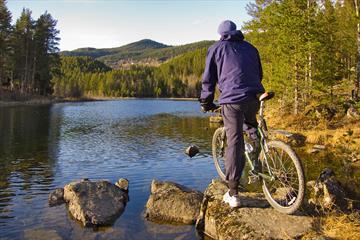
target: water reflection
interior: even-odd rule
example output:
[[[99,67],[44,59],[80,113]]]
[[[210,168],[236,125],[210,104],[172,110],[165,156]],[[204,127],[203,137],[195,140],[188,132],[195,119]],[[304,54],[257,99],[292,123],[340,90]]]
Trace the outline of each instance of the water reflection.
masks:
[[[0,178],[0,231],[5,234],[1,226],[7,226],[11,229],[14,225],[26,222],[29,217],[29,213],[42,208],[37,203],[39,196],[46,195],[52,187],[52,183],[54,179],[54,161],[49,154],[48,150],[50,122],[50,106],[28,107],[8,107],[0,109],[0,167],[1,171]]]

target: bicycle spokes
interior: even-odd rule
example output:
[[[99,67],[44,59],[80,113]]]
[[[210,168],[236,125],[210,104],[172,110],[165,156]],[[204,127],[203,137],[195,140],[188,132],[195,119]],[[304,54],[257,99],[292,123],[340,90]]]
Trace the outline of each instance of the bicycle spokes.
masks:
[[[279,205],[284,206],[289,206],[293,204],[296,199],[298,195],[299,187],[299,181],[297,175],[296,169],[290,157],[281,149],[269,148],[269,150],[266,154],[268,165],[268,169],[264,169],[271,172],[267,173],[275,178],[273,181],[268,182],[268,187],[269,191],[273,198]]]

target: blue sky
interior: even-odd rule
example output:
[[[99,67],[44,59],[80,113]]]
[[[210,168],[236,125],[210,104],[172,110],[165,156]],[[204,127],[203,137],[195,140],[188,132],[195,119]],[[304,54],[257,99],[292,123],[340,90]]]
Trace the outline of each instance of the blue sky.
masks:
[[[71,50],[82,47],[89,47],[104,48],[117,47],[132,42],[147,38],[170,45],[178,45],[198,41],[219,39],[216,31],[220,21],[228,19],[233,20],[240,29],[243,22],[250,19],[246,11],[246,6],[251,0],[224,1],[210,1],[200,0],[196,1],[186,0],[171,1],[135,0],[130,1],[120,0],[8,0],[7,5],[13,16],[13,22],[19,17],[23,7],[31,9],[35,19],[47,10],[58,22],[57,27],[60,31],[60,50]]]

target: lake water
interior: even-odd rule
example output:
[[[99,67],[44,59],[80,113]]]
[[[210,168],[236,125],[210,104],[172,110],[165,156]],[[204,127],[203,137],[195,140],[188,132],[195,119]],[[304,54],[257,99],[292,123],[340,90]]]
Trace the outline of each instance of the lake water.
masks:
[[[216,174],[210,155],[210,143],[213,130],[209,129],[209,120],[199,110],[199,103],[191,101],[146,100],[123,100],[119,101],[108,101],[56,104],[49,106],[21,106],[0,108],[0,239],[19,239],[31,237],[35,229],[55,230],[64,239],[147,239],[196,239],[196,234],[193,226],[175,226],[154,224],[143,219],[143,210],[149,195],[149,190],[152,179],[171,180],[195,189],[202,191]],[[84,228],[77,222],[69,217],[65,205],[48,208],[47,199],[50,191],[71,181],[82,178],[99,179],[107,179],[113,182],[122,177],[130,180],[130,200],[125,211],[112,227],[98,229]],[[191,159],[184,154],[184,149],[191,143],[198,145],[204,153]]]
[[[161,225],[144,220],[143,211],[148,197],[152,179],[175,181],[191,188],[203,191],[216,174],[210,153],[212,135],[215,129],[209,125],[208,116],[200,112],[198,101],[145,100],[120,100],[76,103],[64,103],[42,106],[0,107],[0,239],[31,239],[44,228],[50,234],[56,232],[64,239],[198,239],[194,226]],[[114,183],[120,178],[128,178],[130,183],[130,201],[127,205],[125,211],[112,226],[97,229],[85,228],[68,214],[66,206],[48,207],[47,199],[49,192],[58,187],[62,187],[67,183],[81,178],[100,179],[107,179]],[[305,168],[313,170],[317,174],[328,162],[314,162],[310,158],[305,161]],[[201,154],[191,159],[184,154],[184,149],[191,144],[200,146]]]

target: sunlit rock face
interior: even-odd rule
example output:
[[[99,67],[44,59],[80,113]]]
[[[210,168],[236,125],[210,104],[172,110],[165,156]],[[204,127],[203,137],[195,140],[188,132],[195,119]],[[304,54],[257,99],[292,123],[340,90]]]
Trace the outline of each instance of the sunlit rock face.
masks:
[[[201,203],[203,198],[203,194],[201,192],[189,189],[179,184],[174,183],[170,182],[161,182],[153,179],[151,186],[151,193],[146,205],[145,218],[151,221],[168,223],[172,223],[193,224],[198,217]]]
[[[286,215],[281,213],[270,207],[262,194],[258,193],[253,193],[243,192],[239,193],[241,201],[241,207],[233,209],[223,202],[222,198],[228,189],[225,184],[219,180],[213,180],[204,193],[204,199],[201,208],[200,218],[197,221],[197,229],[201,231],[215,239],[295,239],[305,234],[311,230],[313,222],[311,217],[296,215]]]

